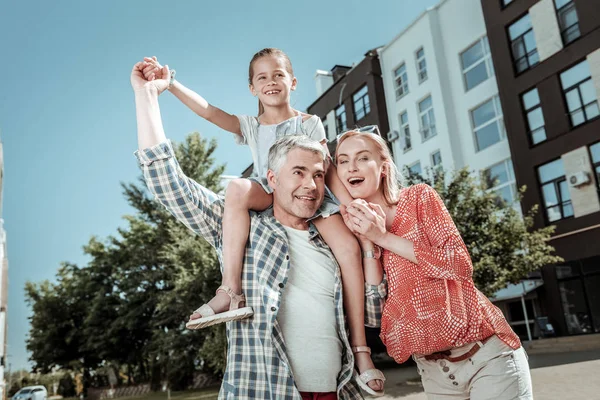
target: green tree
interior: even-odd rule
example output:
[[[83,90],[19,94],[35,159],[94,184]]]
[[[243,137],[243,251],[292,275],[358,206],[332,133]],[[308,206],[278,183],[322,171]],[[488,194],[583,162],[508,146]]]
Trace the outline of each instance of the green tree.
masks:
[[[489,175],[478,175],[463,169],[449,174],[441,170],[429,171],[426,175],[412,174],[405,168],[408,184],[426,183],[435,188],[443,200],[457,227],[470,253],[474,269],[473,278],[478,288],[488,296],[512,283],[516,283],[545,265],[561,262],[561,258],[553,254],[555,249],[547,242],[555,228],[550,226],[539,229],[533,229],[534,222],[533,217],[537,211],[537,206],[522,215],[512,204],[507,204],[493,192],[488,189],[493,185]],[[522,187],[520,194],[526,189]]]
[[[202,352],[206,337],[224,347],[224,340],[214,340],[214,336],[224,337],[223,331],[187,331],[184,325],[192,310],[212,296],[220,280],[218,259],[213,249],[201,238],[192,234],[184,225],[178,222],[157,202],[149,197],[144,181],[123,185],[124,195],[136,213],[124,217],[128,225],[117,230],[117,234],[102,241],[93,237],[83,249],[91,261],[83,268],[65,262],[59,271],[56,282],[26,283],[27,299],[33,310],[30,333],[27,343],[36,370],[47,371],[55,366],[83,371],[85,386],[88,381],[90,367],[102,374],[100,366],[109,364],[126,371],[130,382],[151,381],[156,389],[162,380],[168,379],[173,388],[183,388],[192,382],[194,371],[202,369],[216,373],[223,372],[223,351],[218,351],[218,360],[213,360],[213,352]],[[174,146],[178,161],[186,175],[217,192],[224,166],[214,166],[215,139],[209,142],[195,133],[188,136],[183,144]]]
[[[65,397],[72,397],[76,396],[75,383],[70,373],[64,373],[59,380],[58,387],[58,391],[57,389],[58,395]]]

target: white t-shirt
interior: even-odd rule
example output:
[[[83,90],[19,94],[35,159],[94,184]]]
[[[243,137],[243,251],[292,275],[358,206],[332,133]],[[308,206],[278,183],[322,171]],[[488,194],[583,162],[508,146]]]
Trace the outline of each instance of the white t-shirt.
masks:
[[[281,303],[277,318],[282,331],[295,382],[300,391],[315,392],[332,392],[337,390],[337,378],[342,366],[342,343],[338,335],[334,301],[334,289],[336,265],[329,256],[321,252],[309,242],[309,232],[285,227],[289,242],[290,266],[287,283],[283,291]]]

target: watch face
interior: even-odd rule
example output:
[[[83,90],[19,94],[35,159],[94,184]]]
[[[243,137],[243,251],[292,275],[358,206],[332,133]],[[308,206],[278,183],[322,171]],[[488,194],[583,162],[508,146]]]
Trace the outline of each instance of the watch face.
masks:
[[[365,258],[370,258],[379,259],[381,255],[381,250],[379,247],[375,247],[375,249],[373,250],[364,251],[364,253],[363,253]]]

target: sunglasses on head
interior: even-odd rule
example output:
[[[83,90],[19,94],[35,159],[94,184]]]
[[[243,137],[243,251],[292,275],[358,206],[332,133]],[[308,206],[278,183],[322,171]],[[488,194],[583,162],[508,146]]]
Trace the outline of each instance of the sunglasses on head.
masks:
[[[363,127],[349,130],[337,135],[337,139],[339,142],[339,139],[349,132],[364,132],[373,133],[377,135],[381,136],[379,129],[377,125],[368,125]]]

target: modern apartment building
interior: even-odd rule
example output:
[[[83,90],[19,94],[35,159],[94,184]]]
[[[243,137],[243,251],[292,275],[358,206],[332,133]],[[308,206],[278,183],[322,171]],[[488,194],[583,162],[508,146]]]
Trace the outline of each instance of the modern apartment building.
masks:
[[[544,285],[537,290],[541,307],[537,316],[546,316],[558,335],[574,335],[600,332],[600,185],[600,109],[597,101],[600,96],[600,0],[481,0],[496,77],[517,184],[528,188],[522,201],[524,211],[539,204],[539,212],[534,222],[537,228],[553,224],[557,228],[550,242],[566,261],[560,265],[545,266],[542,271]]]
[[[488,170],[493,190],[510,203],[515,199],[516,187],[497,84],[484,22],[480,0],[442,0],[437,5],[426,10],[411,24],[379,50],[388,116],[390,123],[388,138],[392,144],[395,160],[398,166],[407,166],[411,172],[422,173],[440,167],[446,170],[453,170],[465,167],[475,171]]]
[[[322,119],[331,150],[334,150],[337,135],[349,129],[371,125],[377,125],[384,135],[389,129],[381,71],[377,49],[368,51],[360,62],[352,67],[337,65],[329,71],[317,71],[315,78],[317,90],[317,98],[307,109],[307,113],[317,115]]]

